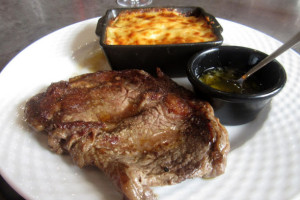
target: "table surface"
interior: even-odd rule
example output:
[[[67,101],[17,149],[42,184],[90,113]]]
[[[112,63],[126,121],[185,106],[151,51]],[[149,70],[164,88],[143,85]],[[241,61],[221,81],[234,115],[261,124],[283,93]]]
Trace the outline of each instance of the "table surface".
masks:
[[[81,21],[99,16],[104,15],[107,9],[118,7],[115,0],[46,0],[30,0],[26,1],[12,0],[1,0],[0,15],[0,72],[8,63],[12,59],[21,51],[33,42],[50,33],[65,26]],[[170,0],[166,1],[160,0],[154,0],[150,6],[196,6],[204,8],[206,11],[217,17],[222,18],[248,26],[265,33],[278,40],[284,42],[300,30],[300,0],[289,0],[285,1],[279,0],[217,0]],[[9,199],[19,199],[21,198],[0,176],[0,200]],[[300,53],[300,43],[294,46],[294,50]]]

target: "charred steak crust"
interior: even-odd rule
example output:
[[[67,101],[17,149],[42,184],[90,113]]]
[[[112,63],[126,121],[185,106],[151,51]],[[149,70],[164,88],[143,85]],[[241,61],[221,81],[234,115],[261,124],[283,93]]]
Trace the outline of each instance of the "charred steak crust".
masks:
[[[95,165],[109,175],[121,190],[125,198],[135,200],[156,198],[150,187],[178,183],[188,178],[201,177],[211,178],[224,173],[227,155],[230,147],[227,132],[214,115],[212,107],[206,102],[195,98],[193,93],[178,85],[158,69],[156,78],[141,70],[107,71],[93,73],[82,75],[63,81],[51,84],[46,91],[35,96],[28,101],[25,108],[25,116],[27,123],[37,131],[47,132],[48,138],[48,143],[52,151],[59,153],[69,153],[75,163],[81,167],[89,165]]]

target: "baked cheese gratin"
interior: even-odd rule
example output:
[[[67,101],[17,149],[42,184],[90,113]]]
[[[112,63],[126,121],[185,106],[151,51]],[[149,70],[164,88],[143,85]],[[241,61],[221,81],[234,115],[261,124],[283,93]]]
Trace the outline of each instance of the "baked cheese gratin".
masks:
[[[148,9],[144,10],[140,10],[126,11],[122,12],[107,25],[105,44],[110,45],[150,45],[171,44],[194,43],[214,41],[218,39],[214,33],[211,26],[203,16],[187,16],[175,10],[165,9]]]

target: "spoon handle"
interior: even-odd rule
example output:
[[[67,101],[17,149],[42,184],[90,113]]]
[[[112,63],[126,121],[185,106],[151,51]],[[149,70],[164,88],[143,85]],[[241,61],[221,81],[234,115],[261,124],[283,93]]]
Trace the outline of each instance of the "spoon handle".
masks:
[[[299,32],[294,36],[291,39],[285,43],[274,52],[265,58],[261,61],[254,67],[247,72],[247,73],[242,76],[242,79],[246,79],[246,78],[260,69],[273,60],[279,55],[296,44],[300,41],[300,32]]]

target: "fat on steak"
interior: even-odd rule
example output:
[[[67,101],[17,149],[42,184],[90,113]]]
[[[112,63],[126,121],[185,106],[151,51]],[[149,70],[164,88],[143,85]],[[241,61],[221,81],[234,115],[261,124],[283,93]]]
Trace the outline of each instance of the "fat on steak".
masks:
[[[93,165],[104,171],[116,184],[124,195],[124,199],[137,200],[157,199],[151,188],[153,186],[160,186],[178,183],[188,179],[197,177],[212,178],[224,173],[227,157],[230,147],[227,131],[215,116],[210,104],[195,97],[192,92],[178,85],[158,69],[156,78],[141,70],[105,71],[81,75],[70,79],[51,84],[46,91],[33,97],[26,103],[25,112],[26,122],[37,131],[44,132],[48,135],[48,143],[51,150],[59,154],[69,153],[75,163],[81,167]]]

